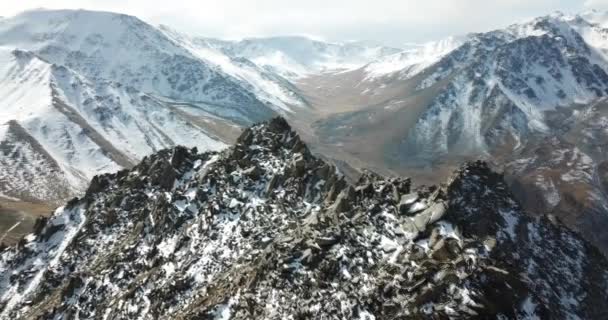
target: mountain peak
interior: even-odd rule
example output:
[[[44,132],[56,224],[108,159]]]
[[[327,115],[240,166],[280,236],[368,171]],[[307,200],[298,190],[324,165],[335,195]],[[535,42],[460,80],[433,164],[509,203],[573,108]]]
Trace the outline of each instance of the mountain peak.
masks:
[[[269,150],[278,150],[285,149],[289,150],[295,154],[301,154],[308,157],[310,156],[310,152],[305,144],[298,135],[291,127],[285,118],[281,117],[276,117],[268,121],[249,128],[245,129],[238,139],[235,148],[248,147],[255,146],[256,148],[263,147]]]

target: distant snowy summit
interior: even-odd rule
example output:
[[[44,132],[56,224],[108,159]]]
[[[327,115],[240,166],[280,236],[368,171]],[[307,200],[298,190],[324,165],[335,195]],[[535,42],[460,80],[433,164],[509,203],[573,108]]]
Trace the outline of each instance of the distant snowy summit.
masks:
[[[401,49],[383,46],[371,43],[359,42],[331,43],[300,36],[284,37],[256,38],[245,39],[240,41],[216,41],[210,40],[216,48],[223,50],[227,55],[246,58],[259,65],[290,79],[326,72],[350,70],[359,68],[371,62],[401,51]]]

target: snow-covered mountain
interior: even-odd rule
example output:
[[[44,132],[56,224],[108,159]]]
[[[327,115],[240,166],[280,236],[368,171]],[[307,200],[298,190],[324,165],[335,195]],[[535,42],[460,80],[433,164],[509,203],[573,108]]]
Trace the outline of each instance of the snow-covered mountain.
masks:
[[[244,77],[234,77],[236,71],[226,76],[226,68],[232,67],[237,70],[239,66],[230,66],[231,59],[219,56],[219,52],[210,50],[206,52],[196,51],[167,36],[165,32],[143,22],[135,17],[113,13],[82,11],[50,11],[42,10],[28,12],[2,22],[0,26],[0,45],[13,46],[34,52],[50,62],[70,68],[92,80],[107,79],[134,87],[144,92],[152,92],[172,99],[224,105],[234,108],[240,104],[243,110],[237,110],[247,116],[249,112],[254,115],[264,113],[263,106],[256,105],[256,94],[266,92],[253,90],[245,91],[241,87],[258,85],[259,79],[251,79]],[[269,96],[276,98],[280,92],[272,92]]]
[[[131,166],[147,154],[176,145],[196,146],[203,150],[217,150],[225,147],[241,126],[305,107],[305,103],[281,77],[269,74],[249,61],[232,59],[211,48],[196,47],[185,38],[151,26],[132,16],[102,12],[62,10],[34,10],[0,21],[0,120],[0,194],[31,200],[55,200],[81,191],[93,175]]]
[[[530,133],[545,133],[550,131],[545,119],[544,112],[578,104],[588,104],[608,93],[608,61],[604,55],[602,46],[608,43],[594,41],[599,37],[603,37],[605,30],[577,17],[555,15],[537,19],[527,24],[512,26],[504,30],[472,36],[470,40],[434,65],[417,87],[422,90],[442,85],[441,92],[433,99],[403,145],[404,152],[443,153],[449,152],[492,151],[504,147],[516,149],[530,137]]]
[[[285,120],[278,118],[246,130],[233,148],[225,151],[201,153],[182,147],[162,151],[146,158],[131,170],[95,177],[84,198],[71,201],[48,218],[39,219],[33,232],[14,247],[0,248],[0,318],[48,319],[55,318],[146,319],[393,319],[401,318],[442,319],[494,318],[505,319],[603,319],[607,313],[608,264],[603,255],[577,235],[549,218],[532,218],[525,214],[513,199],[504,181],[483,162],[470,163],[457,170],[443,186],[412,189],[410,179],[382,177],[367,171],[355,185],[348,184],[333,166],[315,158]]]
[[[467,159],[482,157],[507,170],[510,182],[519,187],[517,194],[521,201],[536,209],[531,211],[553,214],[608,253],[608,238],[596,230],[608,226],[608,199],[605,187],[605,156],[601,151],[608,141],[604,133],[606,120],[604,96],[608,95],[608,30],[603,22],[605,15],[598,11],[577,15],[553,14],[498,30],[449,39],[442,44],[431,45],[409,58],[408,52],[388,57],[358,70],[326,77],[322,85],[332,88],[326,93],[314,87],[322,82],[315,78],[311,85],[301,87],[311,96],[318,95],[310,101],[325,101],[323,105],[312,108],[327,110],[333,105],[343,106],[335,114],[321,118],[313,125],[326,150],[337,150],[380,167],[409,172],[428,168],[429,174],[439,174]]]
[[[199,39],[199,41],[220,49],[230,56],[245,58],[269,70],[289,79],[295,79],[320,73],[342,71],[356,69],[386,56],[400,52],[400,49],[360,42],[331,43],[298,36],[286,37],[253,38],[236,41],[219,41],[211,39]]]
[[[383,76],[398,72],[405,78],[409,77],[418,73],[435,63],[465,42],[466,37],[456,37],[452,36],[441,40],[418,45],[416,44],[411,44],[404,50],[397,53],[379,58],[366,65],[364,69],[370,78],[374,78]]]
[[[339,77],[360,77],[361,81],[355,85],[370,95],[378,94],[383,102],[371,106],[362,105],[357,117],[380,118],[382,113],[393,113],[406,109],[421,109],[414,115],[417,119],[402,140],[399,152],[409,156],[434,157],[440,154],[466,153],[470,152],[487,153],[506,146],[516,148],[526,142],[532,133],[546,133],[551,131],[544,112],[575,105],[588,104],[606,95],[608,86],[607,30],[600,25],[584,19],[590,14],[574,16],[555,14],[503,29],[430,44],[423,49],[404,52],[373,63],[362,69]],[[408,91],[392,96],[388,95],[396,85]],[[425,98],[415,101],[406,101],[413,96]]]
[[[605,95],[608,87],[608,60],[605,55],[607,45],[606,30],[578,16],[552,15],[489,33],[473,34],[458,40],[451,39],[429,46],[408,58],[407,52],[373,63],[354,73],[364,78],[356,86],[371,95],[377,94],[386,108],[382,111],[374,106],[360,113],[360,117],[368,117],[369,113],[393,113],[406,108],[410,109],[421,108],[420,112],[413,115],[418,119],[407,130],[398,152],[410,156],[414,155],[427,159],[447,154],[475,152],[479,153],[492,152],[507,145],[515,149],[528,138],[531,132],[549,132],[543,113],[558,107],[569,107],[576,104],[588,104]],[[409,84],[411,90],[392,97],[386,95],[394,85],[406,89]],[[423,101],[409,102],[405,100],[414,96],[427,96]],[[401,61],[405,67],[395,71],[384,65],[398,66]],[[412,103],[423,103],[421,107]],[[354,76],[346,74],[340,77]]]

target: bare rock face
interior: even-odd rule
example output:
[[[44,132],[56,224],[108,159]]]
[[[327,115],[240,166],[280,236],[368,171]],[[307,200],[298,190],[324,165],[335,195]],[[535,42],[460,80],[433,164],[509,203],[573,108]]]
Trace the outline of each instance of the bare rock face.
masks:
[[[402,214],[407,214],[414,203],[419,199],[419,195],[416,193],[409,193],[411,194],[403,195],[401,198],[399,204],[399,212]]]
[[[0,318],[46,319],[50,318],[165,319],[331,319],[361,319],[563,318],[602,319],[607,314],[608,264],[597,250],[558,222],[547,218],[529,218],[514,200],[502,178],[482,162],[464,164],[443,186],[413,189],[408,179],[385,178],[367,171],[355,186],[348,183],[332,166],[312,156],[284,119],[276,119],[247,129],[233,148],[221,153],[201,153],[185,148],[162,151],[143,160],[131,170],[97,177],[84,200],[75,200],[37,227],[37,232],[23,239],[19,245],[0,251]]]

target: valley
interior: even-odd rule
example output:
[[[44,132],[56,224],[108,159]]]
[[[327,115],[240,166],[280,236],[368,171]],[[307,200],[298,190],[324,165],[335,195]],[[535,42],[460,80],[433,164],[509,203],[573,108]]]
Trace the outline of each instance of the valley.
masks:
[[[47,217],[51,215],[55,208],[51,205],[40,203],[28,203],[14,199],[7,199],[0,196],[0,242],[8,246],[16,244],[24,236],[32,232],[35,222],[38,217]]]
[[[505,174],[519,201],[532,213],[554,215],[602,249],[608,251],[608,238],[595,230],[608,225],[604,147],[608,141],[604,96],[608,90],[607,30],[601,12],[576,15],[553,14],[485,33],[474,33],[403,49],[352,43],[331,43],[300,37],[279,37],[226,41],[183,34],[166,26],[154,27],[134,17],[106,12],[34,10],[0,22],[0,51],[4,66],[0,73],[0,100],[7,105],[0,113],[7,121],[0,125],[0,192],[22,200],[56,206],[83,192],[94,175],[131,167],[148,154],[180,144],[205,150],[221,150],[232,144],[246,126],[280,114],[291,123],[314,153],[335,164],[355,182],[361,170],[368,169],[388,176],[410,176],[419,184],[437,184],[466,161],[483,159]],[[108,22],[115,25],[112,35],[105,35],[101,28]],[[43,30],[53,20],[53,29]],[[108,56],[116,51],[119,59]],[[553,168],[545,165],[554,160]]]
[[[274,36],[225,40],[183,32],[166,25],[155,25],[134,16],[104,11],[34,9],[0,20],[0,319],[98,318],[103,319],[280,319],[336,318],[369,320],[406,318],[435,319],[488,318],[498,315],[502,319],[606,319],[608,276],[608,112],[608,13],[591,11],[574,14],[554,13],[520,21],[494,30],[457,35],[426,43],[391,46],[361,41],[330,42],[305,36]]]

